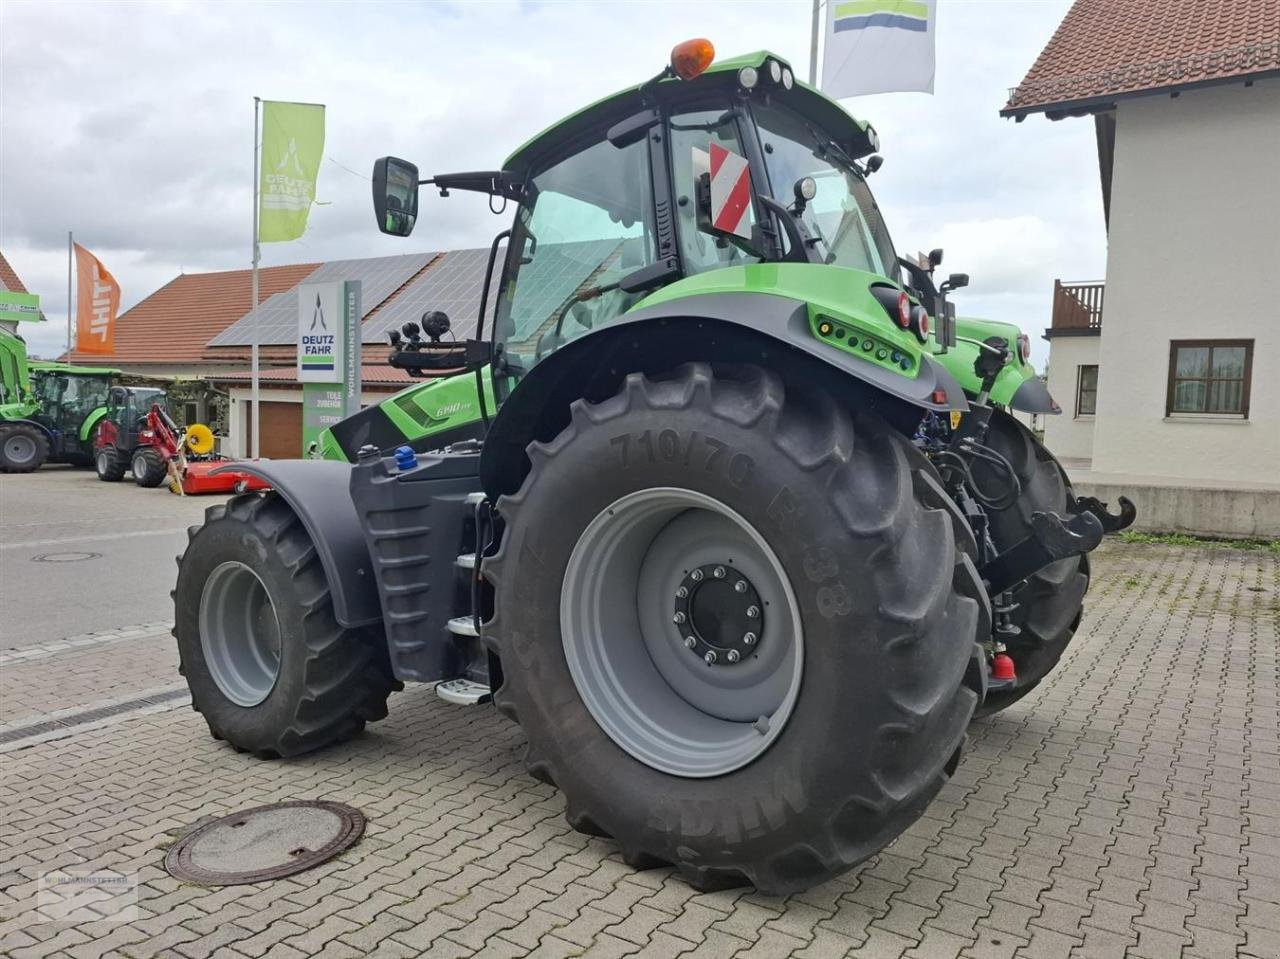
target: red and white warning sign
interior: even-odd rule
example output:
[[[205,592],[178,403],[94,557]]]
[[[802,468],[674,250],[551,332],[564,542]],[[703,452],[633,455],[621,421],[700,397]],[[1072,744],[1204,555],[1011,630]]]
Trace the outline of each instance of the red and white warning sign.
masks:
[[[746,158],[734,153],[715,143],[710,143],[709,149],[711,224],[717,230],[750,239],[751,233],[748,211],[751,203],[750,175]]]

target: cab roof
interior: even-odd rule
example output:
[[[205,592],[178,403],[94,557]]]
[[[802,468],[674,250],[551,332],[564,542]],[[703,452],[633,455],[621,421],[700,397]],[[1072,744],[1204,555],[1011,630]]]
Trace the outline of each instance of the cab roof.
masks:
[[[584,107],[545,129],[515,150],[504,163],[504,169],[523,174],[537,165],[543,157],[556,153],[565,142],[594,128],[623,119],[659,102],[664,103],[718,89],[731,91],[739,89],[737,75],[745,66],[761,70],[770,59],[791,70],[789,61],[766,50],[762,50],[731,58],[714,61],[700,76],[688,81],[672,77],[628,87]],[[796,77],[789,91],[769,80],[763,70],[756,91],[764,89],[814,123],[851,156],[858,157],[875,151],[879,146],[870,125],[853,117],[840,104]]]
[[[28,368],[34,372],[52,372],[67,375],[92,376],[122,376],[122,370],[112,368],[79,366],[52,361],[31,361]]]

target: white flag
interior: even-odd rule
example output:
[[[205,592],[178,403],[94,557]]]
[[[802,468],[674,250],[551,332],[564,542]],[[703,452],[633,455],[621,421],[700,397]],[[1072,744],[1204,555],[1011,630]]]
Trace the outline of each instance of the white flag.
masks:
[[[933,93],[935,65],[936,0],[828,0],[821,89],[834,98],[887,92],[918,91]]]

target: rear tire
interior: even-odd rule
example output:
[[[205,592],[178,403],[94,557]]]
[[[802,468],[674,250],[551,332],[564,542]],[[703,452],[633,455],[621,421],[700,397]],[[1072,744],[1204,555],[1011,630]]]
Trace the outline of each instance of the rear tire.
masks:
[[[98,449],[95,455],[94,463],[98,479],[105,482],[117,482],[121,480],[127,470],[127,461],[115,447],[107,445]]]
[[[501,549],[483,568],[495,587],[495,614],[481,632],[505,666],[495,702],[529,737],[525,764],[535,778],[556,783],[565,792],[568,823],[581,832],[615,837],[628,863],[668,862],[699,889],[749,883],[771,893],[787,893],[824,881],[873,855],[916,820],[955,768],[977,696],[961,683],[976,639],[990,629],[984,591],[947,508],[926,506],[938,488],[932,468],[902,437],[873,415],[851,415],[822,395],[802,396],[769,372],[749,367],[731,374],[694,363],[659,381],[632,373],[619,395],[599,404],[573,403],[571,424],[551,442],[528,447],[532,468],[519,491],[497,503],[506,526]],[[802,676],[793,702],[764,721],[729,715],[736,700],[697,708],[697,691],[670,680],[669,696],[656,684],[618,690],[587,678],[593,656],[609,664],[599,675],[671,675],[670,654],[693,656],[689,673],[705,667],[672,624],[671,608],[646,613],[654,575],[666,589],[708,561],[706,549],[724,552],[730,601],[739,576],[750,578],[765,607],[759,640],[721,677],[744,698],[757,693],[749,671],[774,648],[795,644],[803,650]],[[654,746],[703,758],[738,732],[769,738],[762,750],[722,758],[725,766],[670,772],[620,717],[629,710],[648,720]],[[675,495],[678,513],[638,514],[654,535],[633,549],[608,527],[639,498]],[[665,547],[691,516],[700,523],[699,497],[713,514],[731,511],[744,531],[740,544],[711,524],[691,538],[683,559],[667,557]],[[746,543],[753,531],[778,560],[782,587],[771,594],[763,561],[752,571]],[[620,547],[581,562],[594,528]],[[594,616],[607,625],[594,645],[577,643]],[[639,644],[648,651],[627,669],[615,668]],[[705,720],[705,738],[685,734]],[[722,604],[709,622],[728,622]],[[793,620],[781,594],[794,597]]]
[[[155,488],[161,485],[167,476],[167,465],[161,455],[154,447],[145,446],[136,449],[132,457],[131,468],[136,484],[140,487],[147,488]]]
[[[1017,684],[1010,689],[989,694],[976,713],[979,717],[999,712],[1021,699],[1039,684],[1057,664],[1074,635],[1083,614],[1083,600],[1089,584],[1089,562],[1086,554],[1062,560],[1043,568],[1011,592],[1017,607],[1010,617],[1022,632],[1007,646],[1017,671]],[[990,512],[990,530],[996,546],[1003,551],[1026,537],[1031,532],[1031,516],[1034,511],[1051,511],[1066,515],[1072,499],[1070,484],[1060,464],[1030,430],[1004,411],[994,410],[985,442],[1013,465],[1022,487],[1020,498],[1008,509]],[[973,468],[976,480],[986,488],[999,488],[1000,475],[981,462]]]
[[[48,438],[41,430],[28,423],[12,423],[0,427],[0,468],[9,473],[28,473],[39,469],[48,459],[50,452],[50,446]]]
[[[204,526],[191,527],[189,547],[180,558],[177,585],[173,593],[180,668],[191,690],[193,707],[203,715],[213,736],[262,758],[296,756],[352,737],[368,723],[386,717],[389,692],[403,687],[392,676],[384,638],[377,630],[344,628],[335,621],[330,590],[313,542],[293,510],[276,494],[251,493],[207,509]]]

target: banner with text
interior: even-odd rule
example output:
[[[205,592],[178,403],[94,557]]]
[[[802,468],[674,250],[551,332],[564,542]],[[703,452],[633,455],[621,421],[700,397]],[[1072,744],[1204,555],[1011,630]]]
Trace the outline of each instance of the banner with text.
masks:
[[[114,329],[119,307],[120,287],[98,258],[79,244],[74,244],[77,283],[76,292],[76,352],[90,354],[112,354],[114,350]]]
[[[35,294],[5,290],[0,290],[0,320],[13,322],[38,321],[42,319],[39,304],[39,296]]]
[[[935,64],[936,0],[828,0],[825,43],[823,51],[821,91],[834,98],[890,92],[918,91],[934,93]]]
[[[263,101],[262,140],[259,204],[259,241],[264,242],[290,241],[301,237],[306,229],[310,208],[315,199],[317,177],[323,154],[325,131],[325,110],[324,105]]]
[[[361,348],[360,329],[362,285],[359,281],[330,281],[301,284],[298,289],[297,380],[303,384],[303,455],[321,432],[360,409],[361,384]]]

